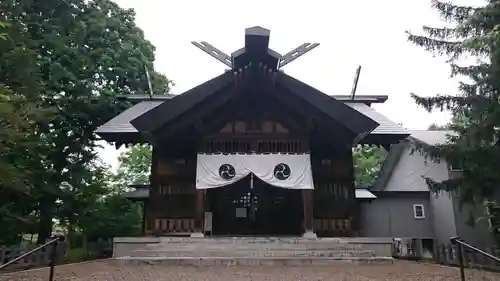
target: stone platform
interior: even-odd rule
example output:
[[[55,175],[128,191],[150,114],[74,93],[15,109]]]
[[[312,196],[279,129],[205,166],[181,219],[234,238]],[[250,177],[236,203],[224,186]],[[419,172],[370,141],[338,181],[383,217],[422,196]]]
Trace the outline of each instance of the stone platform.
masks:
[[[319,265],[342,262],[357,263],[392,263],[391,251],[392,239],[386,238],[317,238],[313,239],[289,237],[285,238],[269,237],[242,237],[208,238],[168,237],[144,237],[140,238],[114,238],[114,258],[125,264],[180,265],[194,265],[198,266],[209,265],[307,265]]]

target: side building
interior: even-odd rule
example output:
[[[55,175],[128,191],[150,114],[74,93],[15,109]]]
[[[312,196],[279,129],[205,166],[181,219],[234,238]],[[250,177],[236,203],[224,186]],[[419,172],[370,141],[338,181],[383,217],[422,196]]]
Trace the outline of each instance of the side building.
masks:
[[[363,204],[361,214],[361,232],[362,236],[381,237],[392,237],[406,239],[421,239],[428,245],[436,243],[448,245],[450,237],[459,236],[470,244],[480,247],[489,247],[495,243],[491,234],[488,220],[477,220],[477,218],[486,216],[486,206],[460,206],[457,195],[444,192],[437,194],[430,192],[424,177],[432,178],[436,181],[443,181],[460,175],[460,169],[450,164],[444,159],[438,163],[426,157],[415,148],[421,145],[438,145],[446,142],[449,131],[414,130],[407,139],[392,147],[375,184],[367,190],[376,195],[377,199]]]

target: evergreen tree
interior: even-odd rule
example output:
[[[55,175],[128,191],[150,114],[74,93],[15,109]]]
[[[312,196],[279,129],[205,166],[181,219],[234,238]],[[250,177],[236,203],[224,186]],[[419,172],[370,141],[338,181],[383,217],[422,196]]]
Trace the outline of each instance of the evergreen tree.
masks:
[[[426,179],[432,191],[444,190],[457,192],[462,203],[482,203],[484,199],[491,198],[498,189],[500,182],[500,148],[497,144],[500,124],[500,100],[500,1],[487,1],[486,5],[481,7],[459,6],[434,0],[432,4],[442,17],[451,27],[423,27],[424,35],[408,33],[409,41],[426,49],[436,55],[448,56],[451,67],[451,75],[465,78],[459,85],[459,90],[457,94],[439,95],[432,97],[423,97],[412,94],[414,100],[429,111],[436,110],[450,110],[454,116],[453,122],[449,125],[449,129],[457,133],[450,136],[447,144],[426,149],[427,155],[437,160],[445,158],[449,162],[461,164],[463,171],[461,177],[452,179],[442,182],[435,182],[431,179]],[[475,58],[476,64],[463,63],[463,58]]]

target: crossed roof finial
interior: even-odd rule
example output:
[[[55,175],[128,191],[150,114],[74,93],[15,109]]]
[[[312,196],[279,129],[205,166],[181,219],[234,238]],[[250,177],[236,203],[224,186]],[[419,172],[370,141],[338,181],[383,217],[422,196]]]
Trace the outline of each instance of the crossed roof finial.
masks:
[[[271,65],[276,65],[271,68],[277,69],[281,68],[310,51],[320,45],[317,43],[305,43],[295,48],[289,52],[283,55],[269,48],[270,30],[257,26],[245,29],[245,47],[242,48],[234,52],[230,56],[205,41],[198,42],[193,40],[192,44],[232,69],[237,69],[243,64],[253,60],[265,61]]]

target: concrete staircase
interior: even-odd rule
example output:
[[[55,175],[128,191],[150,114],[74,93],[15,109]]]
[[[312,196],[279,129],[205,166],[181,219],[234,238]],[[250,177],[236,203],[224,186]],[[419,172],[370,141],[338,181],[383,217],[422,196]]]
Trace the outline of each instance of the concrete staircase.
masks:
[[[203,238],[161,237],[163,238],[116,238],[114,245],[114,251],[115,259],[126,264],[152,264],[175,265],[293,265],[316,264],[326,264],[337,262],[386,263],[393,263],[390,253],[391,241],[380,241],[363,238],[358,239],[350,238],[321,238],[317,239],[257,237]]]

